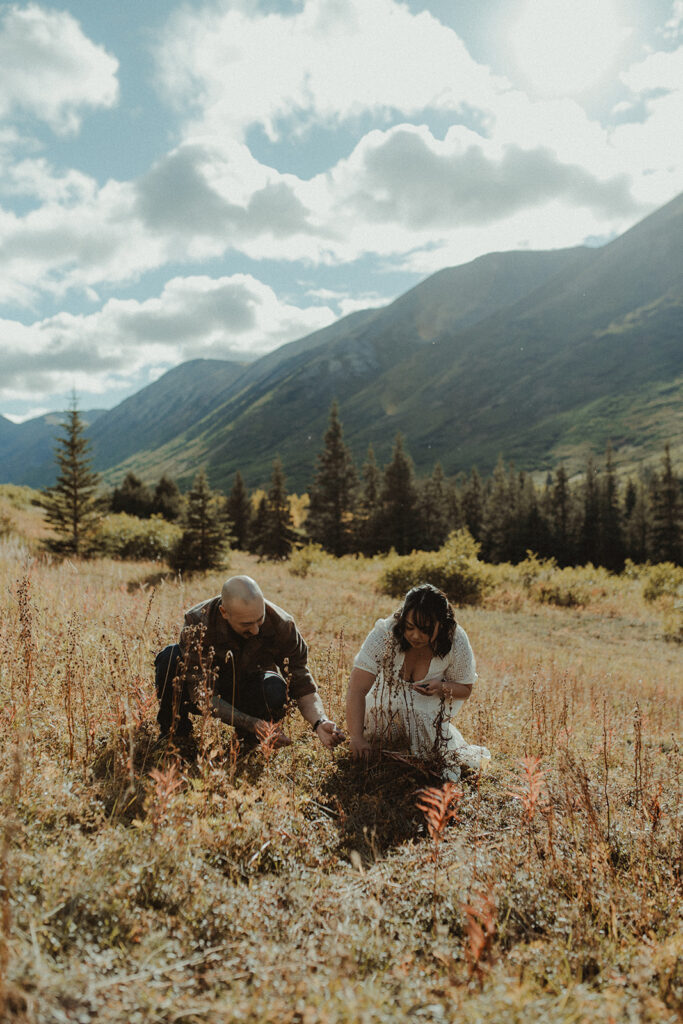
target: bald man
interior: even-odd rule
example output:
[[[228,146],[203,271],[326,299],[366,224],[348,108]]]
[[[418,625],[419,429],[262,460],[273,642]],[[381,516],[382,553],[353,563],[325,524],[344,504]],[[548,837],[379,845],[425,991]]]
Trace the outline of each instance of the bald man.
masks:
[[[248,742],[255,742],[267,735],[267,724],[284,718],[286,701],[292,698],[322,745],[331,750],[345,738],[327,716],[307,663],[307,647],[291,615],[265,598],[258,584],[249,576],[239,575],[226,580],[219,595],[197,604],[186,612],[179,644],[166,647],[155,659],[157,695],[160,701],[158,720],[162,734],[186,735],[193,730],[187,713],[201,713],[204,708],[227,724],[234,726],[239,736]],[[276,746],[284,746],[291,742],[279,727],[273,737]]]

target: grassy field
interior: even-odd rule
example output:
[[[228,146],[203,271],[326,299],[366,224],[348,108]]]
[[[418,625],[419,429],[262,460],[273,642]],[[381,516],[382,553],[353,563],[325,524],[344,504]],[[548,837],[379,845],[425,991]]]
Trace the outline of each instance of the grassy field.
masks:
[[[477,656],[480,681],[457,721],[466,739],[488,745],[494,758],[488,773],[459,787],[450,823],[417,809],[418,789],[441,784],[419,767],[390,757],[364,768],[353,764],[344,748],[327,754],[295,713],[286,724],[296,742],[284,751],[239,754],[228,729],[210,720],[197,723],[194,741],[178,753],[157,740],[151,661],[156,650],[176,637],[184,608],[218,591],[223,573],[179,581],[150,563],[54,561],[32,555],[25,542],[10,532],[0,543],[0,753],[2,816],[0,843],[0,1020],[32,1022],[298,1022],[443,1021],[674,1022],[683,1010],[683,939],[681,935],[681,649],[671,638],[672,596],[644,601],[642,579],[582,569],[583,604],[569,609],[538,602],[522,570],[497,569],[497,583],[481,607],[457,609]],[[292,612],[310,646],[311,661],[328,711],[340,720],[351,659],[371,625],[396,604],[376,589],[382,561],[320,559],[305,577],[235,552],[229,570],[255,575],[268,596]]]

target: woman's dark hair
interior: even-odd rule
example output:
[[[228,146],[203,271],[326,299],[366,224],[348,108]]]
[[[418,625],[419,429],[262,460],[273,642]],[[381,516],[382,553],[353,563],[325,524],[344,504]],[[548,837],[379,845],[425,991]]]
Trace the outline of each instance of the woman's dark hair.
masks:
[[[439,628],[432,647],[437,657],[444,657],[451,648],[457,623],[451,606],[446,596],[441,590],[429,583],[425,583],[413,588],[407,593],[402,606],[395,614],[394,619],[393,634],[399,644],[401,650],[407,650],[410,646],[405,637],[405,625],[407,613],[412,612],[413,620],[418,629],[431,635],[437,623]]]

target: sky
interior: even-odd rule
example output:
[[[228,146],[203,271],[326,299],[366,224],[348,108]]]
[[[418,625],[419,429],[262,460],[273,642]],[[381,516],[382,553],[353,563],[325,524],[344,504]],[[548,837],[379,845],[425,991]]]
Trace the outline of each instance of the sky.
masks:
[[[494,251],[604,244],[683,191],[683,0],[192,0],[57,0],[51,3],[0,2],[0,413],[16,422],[67,406],[74,391],[81,409],[110,408],[184,360],[200,357],[248,361],[360,308],[384,305],[432,273]]]

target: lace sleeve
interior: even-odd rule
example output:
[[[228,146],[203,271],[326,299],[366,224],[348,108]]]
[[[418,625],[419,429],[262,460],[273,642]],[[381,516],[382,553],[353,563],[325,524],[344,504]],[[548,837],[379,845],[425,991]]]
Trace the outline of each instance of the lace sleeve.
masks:
[[[470,685],[475,683],[477,679],[476,664],[474,655],[466,632],[458,624],[454,637],[453,643],[444,675],[445,681]]]
[[[365,640],[354,660],[353,667],[370,672],[375,676],[379,673],[387,648],[387,644],[390,638],[390,620],[379,619]]]

